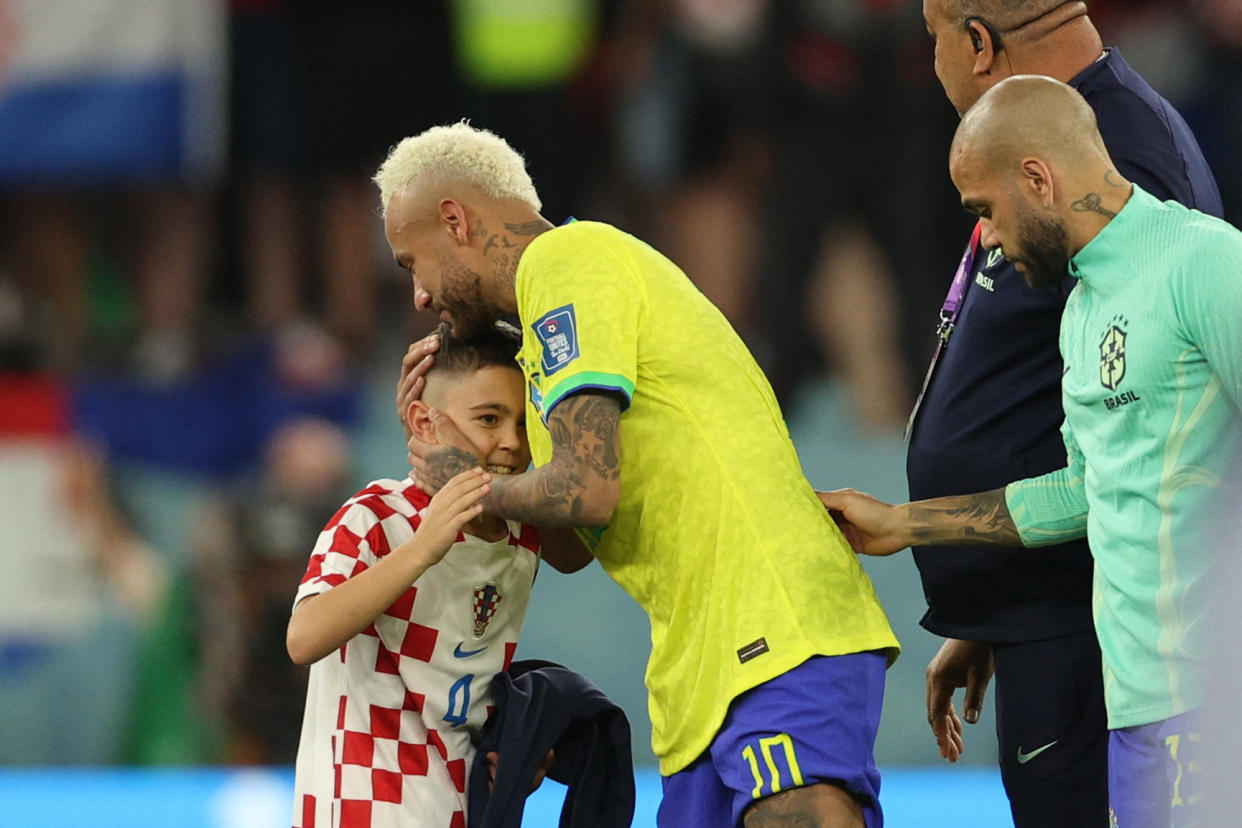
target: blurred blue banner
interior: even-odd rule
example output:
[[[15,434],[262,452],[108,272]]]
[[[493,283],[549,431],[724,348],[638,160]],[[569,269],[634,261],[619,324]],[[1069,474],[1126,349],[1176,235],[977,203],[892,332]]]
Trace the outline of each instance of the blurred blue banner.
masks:
[[[216,173],[223,157],[226,125],[224,119],[225,45],[223,8],[217,0],[56,0],[8,0],[0,5],[0,184],[94,184],[126,179],[190,179]]]

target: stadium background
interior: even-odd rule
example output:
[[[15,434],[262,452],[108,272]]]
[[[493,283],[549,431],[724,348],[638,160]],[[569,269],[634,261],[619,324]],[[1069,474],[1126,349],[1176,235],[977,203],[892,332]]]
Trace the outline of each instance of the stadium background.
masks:
[[[401,353],[432,323],[411,313],[408,281],[388,259],[368,177],[391,143],[433,123],[467,117],[506,136],[526,154],[548,216],[608,219],[670,253],[728,315],[772,376],[809,478],[819,489],[850,485],[886,498],[905,498],[901,425],[930,347],[934,313],[968,227],[945,171],[955,117],[936,81],[918,0],[582,0],[329,3],[325,0],[0,0],[0,615],[0,825],[60,825],[113,813],[133,824],[280,825],[286,814],[239,823],[233,804],[282,800],[301,714],[300,673],[282,654],[287,607],[314,535],[339,502],[371,478],[403,474],[404,450],[391,399]],[[1096,26],[1192,123],[1216,172],[1231,222],[1242,218],[1242,2],[1092,1]],[[890,673],[877,755],[895,795],[982,809],[974,821],[959,810],[947,824],[1004,824],[990,708],[967,735],[966,769],[940,767],[923,717],[923,669],[940,642],[917,626],[924,604],[913,563],[907,557],[865,562],[906,651]],[[518,655],[555,659],[591,677],[629,712],[649,805],[655,793],[642,676],[648,645],[644,614],[595,567],[573,577],[542,571]],[[891,825],[930,824],[926,809],[905,821],[890,809]]]

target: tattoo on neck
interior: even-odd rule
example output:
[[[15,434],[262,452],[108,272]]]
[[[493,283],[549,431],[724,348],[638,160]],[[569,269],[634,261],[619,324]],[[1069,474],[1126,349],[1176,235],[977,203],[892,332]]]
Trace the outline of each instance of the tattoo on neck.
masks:
[[[1116,213],[1102,206],[1102,200],[1100,194],[1092,192],[1088,194],[1083,198],[1071,204],[1071,208],[1076,212],[1084,213],[1087,212],[1094,212],[1105,216],[1110,219],[1116,217]]]
[[[1129,182],[1122,178],[1119,173],[1112,169],[1109,169],[1105,175],[1105,181],[1109,186],[1117,188],[1124,188],[1128,186]]]
[[[512,287],[516,281],[516,272],[519,258],[506,253],[498,253],[493,261],[493,281],[502,290]]]
[[[547,222],[543,220],[532,220],[519,223],[505,223],[505,228],[509,231],[517,235],[526,236],[533,236],[537,235],[547,227]]]

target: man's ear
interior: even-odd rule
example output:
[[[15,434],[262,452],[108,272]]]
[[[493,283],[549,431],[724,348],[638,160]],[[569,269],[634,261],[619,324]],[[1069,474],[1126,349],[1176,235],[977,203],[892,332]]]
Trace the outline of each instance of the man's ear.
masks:
[[[973,75],[990,75],[995,64],[1000,51],[1001,41],[993,28],[979,17],[971,17],[966,21],[965,28],[971,42],[974,56],[972,71]]]
[[[454,240],[461,244],[468,244],[470,240],[470,232],[465,207],[459,202],[453,199],[446,198],[439,201],[439,216],[441,224]]]
[[[1051,169],[1042,159],[1035,157],[1028,157],[1022,161],[1021,168],[1025,187],[1036,195],[1045,207],[1051,207],[1055,200],[1056,188]]]
[[[407,421],[410,426],[413,436],[423,443],[432,444],[438,444],[438,433],[434,424],[429,418],[430,406],[424,401],[420,399],[412,402],[407,412]]]

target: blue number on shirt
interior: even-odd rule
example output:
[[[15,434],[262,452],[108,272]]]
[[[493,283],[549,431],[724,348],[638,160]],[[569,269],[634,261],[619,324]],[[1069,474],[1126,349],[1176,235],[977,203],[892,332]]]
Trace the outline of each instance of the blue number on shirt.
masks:
[[[449,689],[448,708],[443,720],[456,727],[466,723],[470,701],[470,688],[474,675],[468,674],[458,679]]]

